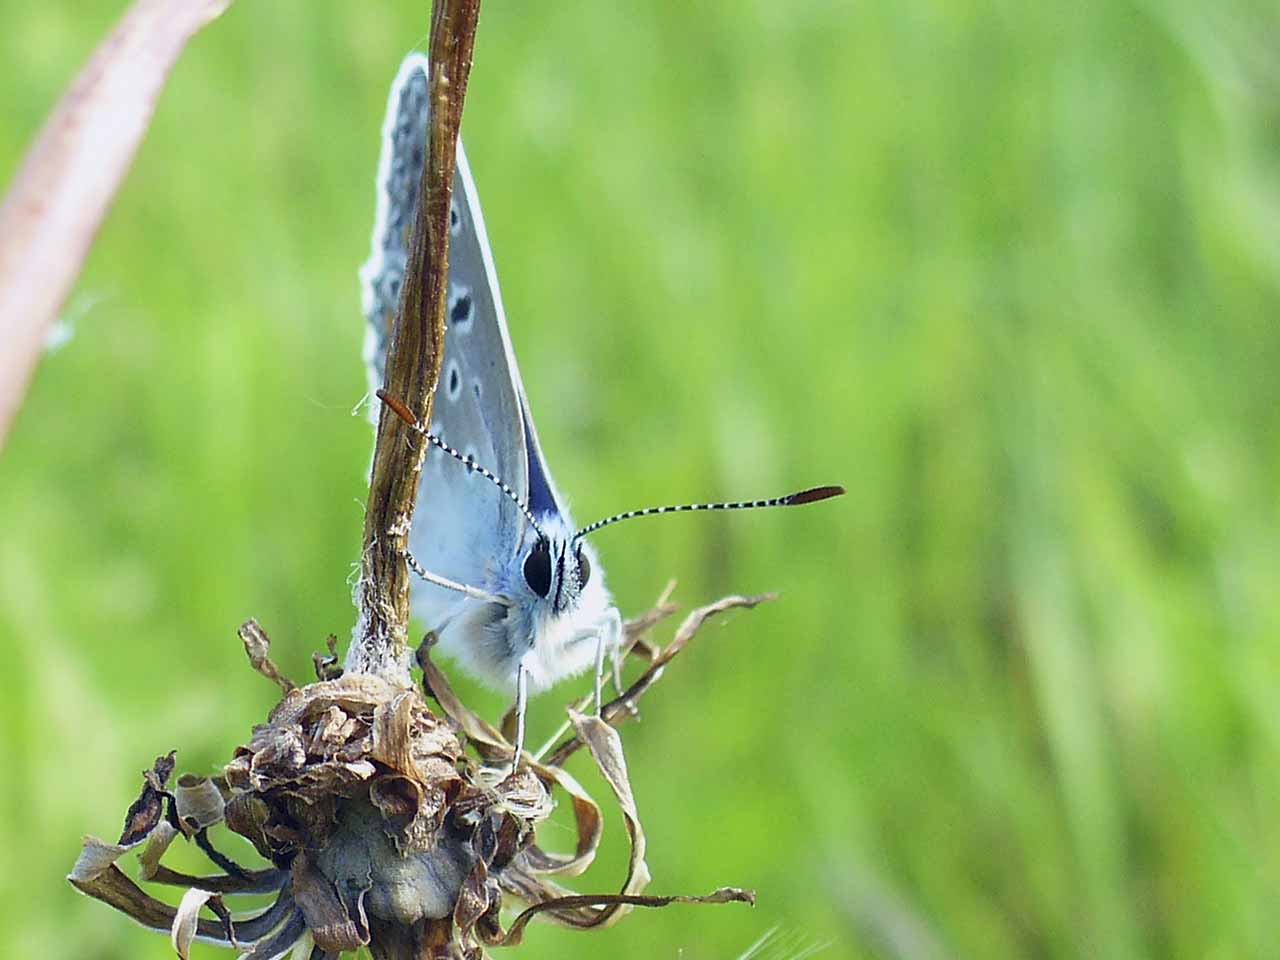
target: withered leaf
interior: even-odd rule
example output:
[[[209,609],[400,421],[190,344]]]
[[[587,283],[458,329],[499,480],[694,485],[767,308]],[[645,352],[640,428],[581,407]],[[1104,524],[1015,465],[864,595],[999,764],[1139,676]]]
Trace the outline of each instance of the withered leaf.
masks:
[[[275,846],[266,831],[271,817],[270,807],[257,795],[249,792],[241,792],[232,797],[225,807],[225,818],[229,829],[249,840],[261,856],[270,860],[275,852]]]
[[[309,752],[319,756],[329,756],[338,748],[346,744],[355,734],[359,727],[359,721],[334,704],[311,729],[308,748]]]
[[[676,581],[672,580],[666,586],[653,607],[644,613],[625,622],[624,627],[624,654],[642,643],[645,636],[653,627],[673,614],[679,609],[677,604],[670,602],[670,597],[674,591]],[[646,644],[640,654],[650,659],[651,648]]]
[[[373,758],[401,773],[412,773],[412,754],[411,745],[415,694],[410,691],[405,691],[389,702],[376,705],[374,709],[373,741],[372,754]]]
[[[280,725],[258,726],[250,745],[253,754],[250,766],[250,784],[254,789],[263,790],[281,781],[292,780],[301,773],[306,764],[306,755],[301,736],[301,729],[298,724]]]
[[[229,857],[221,853],[213,844],[209,837],[206,829],[200,829],[193,835],[197,845],[213,863],[225,870],[229,874],[247,880],[250,873]]]
[[[777,599],[775,592],[751,596],[737,595],[726,596],[715,602],[693,610],[680,625],[672,642],[663,649],[657,660],[656,666],[661,667],[674,658],[699,631],[707,619],[736,608],[752,609],[759,604]]]
[[[314,867],[305,850],[299,850],[294,860],[292,871],[292,887],[293,895],[319,948],[331,952],[354,950],[368,942],[367,926],[363,932],[348,912],[332,882]]]
[[[318,682],[296,689],[282,699],[272,711],[268,719],[270,724],[287,725],[302,722],[306,716],[318,717],[335,704],[347,713],[353,716],[366,711],[370,716],[376,704],[391,701],[403,688],[391,684],[382,678],[368,674],[346,674],[334,680]]]
[[[386,775],[376,779],[370,786],[369,797],[382,814],[387,832],[401,855],[425,851],[432,848],[436,832],[442,826],[445,809],[445,793],[436,787],[424,786],[410,778],[397,775]]]
[[[690,612],[678,629],[672,642],[652,655],[652,660],[645,672],[620,695],[605,705],[600,714],[609,724],[616,726],[624,720],[637,714],[636,705],[639,699],[661,676],[667,664],[685,648],[709,618],[734,608],[752,608],[763,602],[777,598],[775,593],[752,596],[731,595]],[[561,767],[583,744],[581,737],[573,736],[555,748],[545,762],[548,766]]]
[[[187,891],[182,898],[176,911],[170,930],[171,942],[180,960],[188,960],[190,948],[196,937],[200,910],[215,894],[208,891],[193,888]]]
[[[339,662],[337,654],[337,637],[330,633],[326,639],[327,655],[316,651],[312,655],[313,665],[317,679],[321,681],[335,680],[343,674],[343,669]]]
[[[173,793],[166,788],[173,769],[173,756],[161,758],[147,775],[143,794],[130,810],[144,841],[143,876],[190,890],[178,912],[148,897],[113,864],[130,846],[88,842],[71,881],[150,926],[169,930],[181,957],[197,935],[226,943],[233,936],[261,960],[278,954],[309,929],[315,942],[313,957],[326,958],[369,944],[376,959],[400,956],[392,941],[434,955],[481,957],[480,946],[519,943],[525,927],[538,914],[570,927],[591,928],[614,922],[635,905],[751,901],[751,892],[728,887],[703,896],[647,896],[646,842],[611,706],[629,708],[711,614],[759,599],[731,597],[690,614],[669,646],[654,653],[650,669],[612,705],[607,705],[604,719],[569,710],[574,744],[586,745],[622,812],[630,840],[630,857],[620,892],[583,895],[562,887],[551,876],[580,874],[593,861],[602,837],[601,809],[563,768],[529,759],[515,772],[509,772],[510,744],[486,722],[463,706],[423,652],[427,683],[448,711],[448,722],[438,720],[418,693],[360,674],[290,690],[246,745],[237,749],[222,778],[181,777]],[[572,800],[577,843],[572,853],[548,852],[531,840],[552,809],[550,790],[558,786]],[[250,839],[258,852],[292,869],[245,870],[214,849],[205,831],[223,818],[231,829]],[[180,827],[227,873],[199,878],[167,869],[158,861]],[[233,925],[220,893],[283,891],[271,909]],[[531,904],[504,933],[500,922],[504,891]],[[504,762],[486,766],[464,758],[455,729],[469,735],[481,756]],[[202,907],[214,910],[228,925],[220,938],[215,925],[199,916]],[[164,798],[170,797],[173,814],[164,819]]]
[[[524,929],[537,914],[547,912],[566,925],[587,928],[599,926],[606,921],[599,917],[612,917],[622,906],[664,907],[675,903],[708,904],[739,902],[754,906],[756,902],[755,891],[740,888],[722,887],[706,895],[668,895],[664,896],[613,894],[568,895],[544,901],[526,909],[513,922],[505,937],[494,945],[513,946],[521,943]],[[581,923],[572,918],[585,918]]]
[[[288,919],[274,934],[255,943],[251,950],[241,955],[240,960],[274,960],[284,955],[289,948],[303,937],[307,930],[306,921],[301,913],[295,912]],[[334,958],[339,955],[335,951]]]
[[[446,677],[430,658],[430,648],[435,643],[433,635],[428,634],[418,648],[416,655],[417,661],[423,672],[423,682],[427,695],[435,699],[443,711],[461,730],[486,760],[510,760],[514,747],[496,728],[465,705],[453,690]]]
[[[159,823],[163,814],[163,802],[166,795],[165,788],[176,764],[176,751],[171,751],[167,755],[157,758],[152,769],[144,772],[144,786],[140,795],[127,811],[119,844],[129,846],[145,838]]]
[[[600,808],[581,785],[564,768],[533,765],[541,777],[563,789],[573,804],[577,837],[575,853],[568,855],[545,851],[537,843],[524,850],[521,858],[524,865],[530,872],[574,876],[581,874],[593,862],[602,838],[603,820]]]
[[[175,807],[179,821],[183,828],[194,831],[203,830],[222,821],[224,814],[224,800],[222,794],[210,778],[185,774],[178,779],[173,793]]]
[[[247,871],[241,876],[223,874],[196,876],[172,870],[160,863],[149,874],[144,874],[142,878],[150,882],[185,888],[196,887],[200,889],[222,894],[256,894],[269,893],[280,889],[287,880],[287,873],[275,868]]]
[[[80,892],[99,900],[124,913],[143,925],[157,931],[170,932],[176,912],[174,908],[148,895],[113,864],[91,876],[79,875],[78,868],[67,878]],[[200,918],[195,928],[198,936],[226,944],[230,943],[221,924]]]
[[[162,821],[147,839],[146,845],[139,855],[139,862],[141,866],[141,877],[145,880],[151,880],[160,868],[160,860],[173,840],[178,834],[177,828],[167,821]]]
[[[112,868],[116,861],[141,841],[136,841],[130,844],[110,844],[96,837],[84,836],[82,843],[82,849],[67,879],[74,883],[95,880]]]
[[[430,713],[425,702],[416,690],[406,690],[387,703],[375,706],[370,756],[375,760],[420,782],[429,783],[441,778],[456,779],[452,764],[462,753],[461,745],[452,730]]]
[[[645,858],[647,843],[632,790],[620,736],[615,729],[599,717],[571,712],[570,717],[579,738],[586,743],[599,770],[613,792],[623,814],[630,841],[630,852],[627,875],[621,891],[623,895],[638,895],[648,884],[650,876]],[[601,908],[598,924],[608,923],[619,911],[621,904],[613,903]]]
[[[298,776],[289,779],[296,787],[291,791],[311,797],[318,797],[327,793],[337,796],[350,796],[357,792],[356,785],[368,780],[376,774],[376,767],[367,760],[351,761],[330,761],[308,765]]]
[[[257,915],[236,918],[233,922],[234,939],[242,945],[256,942],[267,936],[290,917],[301,917],[290,892],[286,890],[279,893],[274,903],[268,908]]]
[[[250,619],[240,626],[238,634],[243,643],[251,665],[255,670],[279,686],[286,695],[298,686],[283,674],[269,656],[271,641],[259,623],[254,619]]]
[[[471,939],[476,922],[489,911],[491,891],[487,865],[483,855],[478,855],[472,868],[466,877],[459,892],[453,912],[453,919],[461,939],[465,942]]]

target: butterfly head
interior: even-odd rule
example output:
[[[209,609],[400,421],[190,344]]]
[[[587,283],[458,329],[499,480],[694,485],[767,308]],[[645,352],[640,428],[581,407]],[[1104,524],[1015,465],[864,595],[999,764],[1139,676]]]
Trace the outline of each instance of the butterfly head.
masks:
[[[593,555],[590,546],[567,530],[557,517],[544,520],[531,545],[525,552],[521,567],[525,586],[555,614],[562,614],[575,608],[592,582]]]
[[[493,621],[488,636],[503,661],[502,668],[514,671],[517,662],[527,673],[530,692],[545,689],[559,680],[589,668],[595,657],[602,630],[613,604],[593,546],[575,538],[567,517],[538,513],[539,531],[527,526],[521,546],[509,559],[495,558],[493,587],[508,602],[501,616]]]
[[[558,507],[535,516],[530,504],[500,478],[425,429],[403,402],[379,389],[376,395],[403,420],[433,445],[494,484],[520,511],[527,521],[525,544],[517,554],[518,570],[509,569],[503,586],[527,592],[516,605],[530,614],[538,613],[559,617],[583,606],[592,607],[608,601],[598,575],[592,580],[593,566],[599,566],[585,537],[603,528],[625,520],[677,512],[713,510],[737,510],[804,505],[844,495],[845,489],[837,485],[815,487],[782,496],[746,501],[680,504],[631,510],[604,518],[575,531],[565,513]]]

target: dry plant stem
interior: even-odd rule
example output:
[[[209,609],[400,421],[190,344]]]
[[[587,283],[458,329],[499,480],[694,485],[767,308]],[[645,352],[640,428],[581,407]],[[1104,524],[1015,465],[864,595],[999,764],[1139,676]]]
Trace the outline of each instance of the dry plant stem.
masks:
[[[147,129],[169,72],[192,35],[228,7],[230,0],[137,0],[82,70],[46,122],[0,206],[0,344],[0,446],[20,406],[54,320],[79,273],[88,251]]]
[[[449,213],[461,116],[472,60],[480,0],[439,0],[433,6],[430,52],[431,125],[417,211],[397,323],[388,347],[385,390],[403,401],[420,423],[429,423],[433,393],[439,378],[444,342],[448,268]],[[356,597],[359,613],[346,663],[347,672],[373,673],[399,685],[410,685],[407,649],[410,580],[405,558],[426,444],[384,405],[379,421],[363,540],[361,575]]]

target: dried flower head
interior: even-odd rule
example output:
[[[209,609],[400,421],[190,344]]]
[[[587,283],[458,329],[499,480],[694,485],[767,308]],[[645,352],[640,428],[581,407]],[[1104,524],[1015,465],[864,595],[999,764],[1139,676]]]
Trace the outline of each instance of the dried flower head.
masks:
[[[595,717],[569,710],[569,735],[544,762],[528,758],[511,773],[511,745],[498,729],[464,706],[431,660],[427,641],[418,651],[426,691],[440,707],[434,713],[423,693],[365,673],[332,677],[332,663],[317,657],[318,674],[330,677],[298,688],[270,661],[268,637],[253,620],[239,631],[254,668],[283,687],[283,698],[216,778],[181,776],[172,785],[176,754],[160,757],[148,772],[117,844],[88,837],[69,879],[79,889],[154,929],[168,931],[181,958],[196,938],[236,948],[244,959],[267,960],[309,943],[312,960],[322,960],[366,945],[376,958],[479,957],[484,945],[518,945],[528,922],[541,912],[560,924],[586,929],[614,923],[633,906],[663,906],[672,902],[755,902],[752,892],[726,887],[702,897],[647,897],[646,841],[615,725],[635,713],[636,703],[709,616],[735,606],[752,606],[762,598],[731,597],[691,613],[666,648],[643,642],[644,632],[674,609],[663,599],[652,612],[627,624],[629,652],[648,661],[643,674]],[[582,874],[593,861],[602,835],[602,809],[561,766],[581,746],[586,746],[623,814],[632,848],[627,875],[617,894],[579,895],[552,878]],[[571,799],[578,838],[572,854],[542,849],[536,828],[550,816],[556,791]],[[200,877],[173,871],[160,860],[178,836],[195,843],[224,872]],[[220,825],[248,839],[269,866],[248,870],[216,849],[209,832]],[[138,850],[142,881],[188,888],[176,909],[142,890],[117,864],[130,850]],[[275,892],[274,904],[254,914],[233,916],[225,900],[232,895]],[[526,908],[504,929],[499,911],[508,899],[525,902]]]

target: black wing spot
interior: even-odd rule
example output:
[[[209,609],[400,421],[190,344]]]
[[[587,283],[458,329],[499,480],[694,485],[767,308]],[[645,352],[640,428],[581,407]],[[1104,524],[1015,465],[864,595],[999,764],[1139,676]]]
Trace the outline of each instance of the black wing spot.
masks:
[[[461,391],[461,376],[456,362],[452,362],[449,368],[447,386],[448,396],[451,401],[456,401],[460,395]]]
[[[450,214],[450,229],[451,235],[456,236],[460,233],[461,227],[461,220],[458,209],[456,199],[451,203]]]
[[[462,326],[470,323],[473,313],[473,301],[469,291],[465,288],[459,288],[451,298],[449,309],[450,321],[455,326]]]
[[[477,401],[481,400],[482,394],[482,387],[481,382],[478,378],[473,381],[472,387],[474,395]]]

